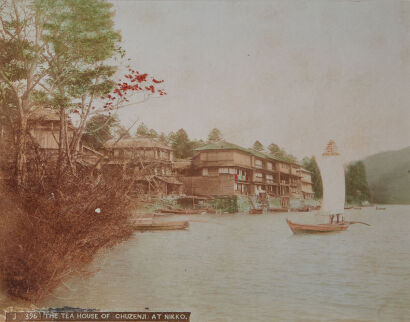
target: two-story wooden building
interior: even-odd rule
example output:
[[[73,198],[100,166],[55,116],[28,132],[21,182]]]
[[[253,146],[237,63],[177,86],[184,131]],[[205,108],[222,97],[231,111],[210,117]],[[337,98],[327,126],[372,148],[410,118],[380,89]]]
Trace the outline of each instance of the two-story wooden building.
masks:
[[[173,167],[173,156],[172,149],[152,138],[146,137],[139,137],[137,138],[123,138],[119,141],[115,139],[110,140],[105,143],[104,149],[108,156],[104,164],[105,167],[122,167],[126,165],[132,169],[137,169],[136,173],[139,192],[148,195],[160,195],[177,194],[181,192],[182,184],[176,177]]]
[[[244,148],[240,146],[223,141],[221,141],[203,146],[196,149],[195,154],[192,160],[192,175],[181,178],[184,183],[184,187],[187,194],[216,196],[221,195],[252,195],[264,192],[273,197],[279,197],[283,200],[282,204],[287,205],[290,197],[300,198],[312,196],[301,192],[301,180],[302,174],[300,165],[270,154]]]

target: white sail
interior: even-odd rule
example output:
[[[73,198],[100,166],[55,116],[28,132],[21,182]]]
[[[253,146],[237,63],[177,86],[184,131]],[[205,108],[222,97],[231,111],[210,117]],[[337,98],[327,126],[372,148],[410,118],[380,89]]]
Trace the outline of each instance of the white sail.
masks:
[[[321,210],[328,214],[341,214],[344,212],[345,196],[345,176],[342,158],[338,152],[335,142],[331,140],[328,144],[324,152],[320,158],[318,158],[319,164],[323,185],[323,198]]]

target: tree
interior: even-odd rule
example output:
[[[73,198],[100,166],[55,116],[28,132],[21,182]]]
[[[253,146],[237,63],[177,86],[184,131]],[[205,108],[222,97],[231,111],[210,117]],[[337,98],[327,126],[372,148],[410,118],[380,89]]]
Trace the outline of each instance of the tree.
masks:
[[[184,129],[180,129],[175,133],[170,133],[170,136],[171,146],[174,152],[175,156],[175,157],[185,159],[193,156],[194,143],[189,139],[188,135]]]
[[[216,128],[215,128],[211,130],[208,136],[207,141],[209,143],[213,143],[224,140],[222,134],[220,130]]]
[[[167,135],[163,132],[161,132],[161,133],[158,137],[159,141],[163,144],[168,145],[169,143],[169,139]]]
[[[277,145],[278,144],[273,143],[268,146],[268,149],[270,153],[279,157],[284,157],[286,156],[286,152]]]
[[[16,184],[18,188],[23,187],[25,180],[26,153],[27,137],[27,129],[29,116],[38,106],[38,101],[39,95],[36,95],[39,83],[45,76],[44,61],[42,55],[44,52],[43,32],[42,25],[45,18],[45,13],[39,11],[32,5],[32,1],[26,0],[5,0],[0,5],[0,23],[2,28],[0,30],[0,78],[2,90],[10,97],[6,105],[4,105],[4,96],[0,97],[6,115],[8,119],[13,121],[14,125],[16,155],[15,162],[15,174]]]
[[[370,199],[370,195],[364,163],[361,161],[348,165],[345,176],[346,186],[346,201],[349,203],[355,203],[360,204]]]
[[[137,128],[136,133],[137,138],[139,136],[148,136],[149,134],[149,130],[147,126],[142,122],[141,123]]]
[[[319,167],[318,166],[317,162],[314,156],[310,157],[312,158],[306,157],[302,160],[302,166],[307,170],[311,172],[311,176],[313,188],[314,195],[316,199],[321,199],[323,196],[323,187],[322,180]]]
[[[91,117],[87,123],[84,134],[83,139],[86,144],[95,149],[101,149],[106,141],[113,138],[116,130],[118,131],[120,126],[118,118],[114,116],[110,116],[99,114]]]
[[[154,129],[150,129],[148,135],[149,137],[154,138],[158,138],[158,134]]]
[[[157,87],[162,81],[130,69],[123,79],[116,82],[112,79],[117,67],[112,65],[115,56],[123,56],[124,52],[119,46],[120,34],[114,30],[112,4],[103,0],[5,0],[0,5],[0,73],[1,89],[13,97],[7,100],[13,104],[4,104],[4,95],[0,95],[2,107],[6,106],[9,119],[14,119],[16,123],[16,181],[18,187],[24,185],[26,157],[27,134],[28,119],[37,108],[46,106],[58,110],[60,115],[60,127],[58,139],[57,186],[60,181],[62,171],[67,163],[73,172],[75,165],[74,159],[89,118],[97,114],[112,115],[120,108],[143,102],[153,95],[161,96],[166,94],[163,90]],[[70,139],[67,134],[68,118],[70,114],[77,116],[78,125]],[[128,103],[132,94],[137,94],[138,102]]]
[[[123,138],[130,138],[132,137],[128,129],[123,126],[123,125],[119,123],[115,128],[114,131],[113,136],[114,134],[114,138],[118,139]]]
[[[264,150],[264,146],[262,145],[260,141],[257,140],[253,145],[252,149],[256,150],[257,151],[262,151]]]
[[[47,64],[47,79],[39,85],[46,91],[52,107],[58,110],[60,115],[59,148],[57,168],[57,181],[60,181],[61,173],[66,161],[73,167],[72,157],[78,147],[94,104],[97,97],[106,94],[112,90],[114,83],[111,79],[117,69],[107,61],[119,53],[120,34],[113,29],[111,4],[105,1],[55,0],[35,0],[37,11],[46,13],[47,17],[42,26],[44,31],[45,49],[42,56]],[[79,123],[70,142],[66,134],[68,121],[67,116],[71,111],[76,111],[80,115]]]

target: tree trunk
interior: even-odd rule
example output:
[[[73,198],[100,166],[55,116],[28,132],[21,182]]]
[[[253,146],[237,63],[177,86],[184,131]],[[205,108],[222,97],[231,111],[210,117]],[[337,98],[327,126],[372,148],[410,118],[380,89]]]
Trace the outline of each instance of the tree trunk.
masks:
[[[24,115],[20,115],[19,121],[19,125],[17,133],[17,141],[16,172],[16,182],[18,190],[20,190],[24,187],[26,179],[26,170],[25,172],[26,166],[26,141],[27,121],[27,117]]]
[[[60,124],[59,135],[58,150],[57,171],[57,187],[58,189],[60,185],[65,164],[65,157],[66,139],[67,141],[65,128],[66,126],[66,116],[65,109],[61,107],[60,114]]]

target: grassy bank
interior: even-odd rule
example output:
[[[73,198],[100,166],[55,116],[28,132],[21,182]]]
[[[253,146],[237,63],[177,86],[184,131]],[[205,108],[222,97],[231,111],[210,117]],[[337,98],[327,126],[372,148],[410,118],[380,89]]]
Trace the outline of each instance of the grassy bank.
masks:
[[[106,177],[93,177],[86,168],[74,175],[66,175],[57,192],[52,181],[47,183],[34,176],[27,189],[18,193],[12,189],[3,186],[0,192],[1,196],[0,201],[2,222],[0,234],[0,273],[2,287],[9,297],[26,300],[35,303],[50,293],[66,279],[74,274],[81,274],[85,265],[89,263],[100,249],[110,247],[131,236],[133,230],[129,224],[129,219],[132,214],[132,206],[125,194],[129,184],[119,173]]]

